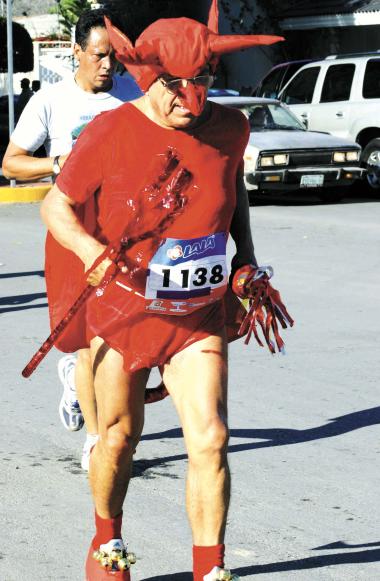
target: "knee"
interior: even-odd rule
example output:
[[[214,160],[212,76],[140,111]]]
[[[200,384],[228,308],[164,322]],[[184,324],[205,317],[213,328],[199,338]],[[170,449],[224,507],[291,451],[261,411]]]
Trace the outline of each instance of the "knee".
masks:
[[[119,422],[107,428],[101,436],[100,443],[103,451],[111,462],[116,465],[123,461],[127,456],[132,456],[137,446],[140,437],[140,433],[134,433],[133,431],[125,429],[121,422]]]
[[[189,462],[197,465],[206,464],[206,465],[215,464],[220,465],[224,463],[227,455],[227,450],[229,435],[228,426],[221,418],[217,418],[214,420],[210,421],[207,425],[196,437],[189,448]]]

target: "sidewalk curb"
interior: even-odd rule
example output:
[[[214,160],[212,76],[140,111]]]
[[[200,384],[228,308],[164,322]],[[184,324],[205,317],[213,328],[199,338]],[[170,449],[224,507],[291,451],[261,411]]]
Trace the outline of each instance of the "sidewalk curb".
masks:
[[[47,193],[51,188],[53,184],[39,183],[34,183],[36,184],[20,185],[14,187],[8,186],[0,186],[0,203],[25,203],[38,202],[44,199]]]

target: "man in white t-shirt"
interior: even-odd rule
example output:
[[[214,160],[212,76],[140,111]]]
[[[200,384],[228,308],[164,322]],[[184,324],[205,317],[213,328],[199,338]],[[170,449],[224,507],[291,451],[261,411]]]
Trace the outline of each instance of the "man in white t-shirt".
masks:
[[[141,91],[130,75],[120,76],[114,74],[115,62],[114,52],[110,43],[104,21],[104,15],[110,16],[109,11],[102,9],[84,11],[76,24],[74,54],[79,66],[74,76],[39,91],[30,99],[23,112],[12,135],[3,160],[3,173],[8,179],[27,180],[37,180],[51,176],[57,176],[64,164],[81,131],[98,113],[112,109],[141,95]],[[79,430],[86,423],[87,437],[82,454],[82,467],[88,470],[89,454],[97,438],[97,412],[89,350],[83,349],[78,352],[78,360],[72,355],[63,356],[58,365],[58,373],[64,387],[63,395],[58,408],[63,425],[71,431]],[[34,152],[44,144],[47,157],[33,157]]]

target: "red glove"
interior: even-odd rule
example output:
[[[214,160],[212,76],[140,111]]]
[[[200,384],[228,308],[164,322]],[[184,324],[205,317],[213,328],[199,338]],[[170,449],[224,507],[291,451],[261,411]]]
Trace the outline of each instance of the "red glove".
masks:
[[[245,344],[249,343],[252,333],[260,346],[263,346],[257,331],[257,323],[260,325],[266,342],[271,352],[275,353],[277,348],[279,352],[284,352],[284,343],[279,334],[278,321],[284,330],[288,325],[293,326],[294,322],[282,301],[279,292],[271,286],[269,280],[273,274],[273,270],[271,266],[261,267],[255,267],[252,265],[245,265],[237,270],[231,277],[231,286],[234,293],[240,298],[249,300],[249,308],[247,313],[243,320],[238,333],[240,336],[247,334]],[[271,339],[271,332],[274,336],[275,342]]]

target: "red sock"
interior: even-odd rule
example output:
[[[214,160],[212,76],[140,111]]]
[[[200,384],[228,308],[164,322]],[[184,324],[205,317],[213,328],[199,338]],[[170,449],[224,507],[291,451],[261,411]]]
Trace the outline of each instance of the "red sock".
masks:
[[[222,568],[224,568],[224,562],[225,544],[220,544],[215,546],[193,546],[193,575],[194,581],[204,581],[204,576],[210,573],[215,566]]]
[[[122,512],[114,518],[106,519],[101,518],[95,511],[95,517],[96,533],[92,543],[94,549],[98,549],[100,545],[106,543],[112,539],[120,539],[121,537],[122,515],[124,514]]]

